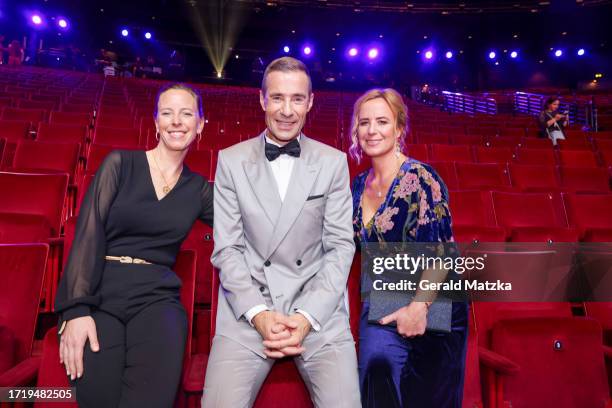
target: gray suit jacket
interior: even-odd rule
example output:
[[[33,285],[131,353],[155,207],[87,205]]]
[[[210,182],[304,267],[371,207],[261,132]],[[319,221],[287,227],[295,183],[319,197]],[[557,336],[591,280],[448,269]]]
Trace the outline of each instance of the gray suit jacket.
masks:
[[[215,179],[214,212],[214,248],[211,261],[219,271],[221,284],[216,324],[216,334],[228,337],[264,357],[262,338],[242,315],[255,305],[266,304],[270,309],[287,314],[294,313],[297,308],[307,312],[322,326],[319,332],[311,331],[303,342],[306,352],[302,355],[306,360],[341,332],[350,330],[345,290],[354,252],[352,221],[352,204],[346,155],[338,150],[304,136],[300,138],[301,155],[295,162],[285,199],[281,201],[273,173],[264,153],[264,134],[220,151]]]

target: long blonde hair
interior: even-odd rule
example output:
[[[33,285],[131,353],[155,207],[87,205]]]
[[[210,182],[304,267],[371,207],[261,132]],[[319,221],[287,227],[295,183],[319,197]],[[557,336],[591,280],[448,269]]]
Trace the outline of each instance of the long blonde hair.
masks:
[[[400,149],[403,151],[405,143],[405,139],[408,129],[408,125],[407,108],[400,94],[395,90],[391,88],[376,88],[368,91],[358,98],[354,105],[351,123],[351,130],[349,135],[349,139],[351,144],[349,148],[349,155],[359,164],[362,157],[362,150],[360,146],[357,134],[360,108],[364,103],[374,99],[381,98],[387,103],[396,119],[395,127],[401,131],[399,139]]]

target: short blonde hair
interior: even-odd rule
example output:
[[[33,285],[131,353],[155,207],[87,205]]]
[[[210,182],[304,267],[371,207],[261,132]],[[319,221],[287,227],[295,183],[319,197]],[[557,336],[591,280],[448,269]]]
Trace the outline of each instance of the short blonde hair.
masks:
[[[169,91],[174,90],[182,90],[187,92],[193,97],[196,102],[197,108],[197,113],[200,120],[204,120],[204,110],[202,98],[200,94],[196,89],[191,86],[184,83],[170,83],[160,88],[157,94],[155,104],[153,116],[157,119],[159,101],[162,94]]]
[[[368,91],[357,99],[354,105],[351,124],[351,130],[349,136],[350,145],[349,150],[349,155],[360,164],[363,153],[359,143],[357,133],[359,118],[359,112],[361,107],[364,103],[374,99],[381,98],[387,103],[392,112],[395,117],[395,127],[401,131],[399,141],[401,150],[404,151],[405,141],[405,137],[408,131],[408,125],[407,108],[403,101],[402,96],[395,90],[391,88],[376,88]]]

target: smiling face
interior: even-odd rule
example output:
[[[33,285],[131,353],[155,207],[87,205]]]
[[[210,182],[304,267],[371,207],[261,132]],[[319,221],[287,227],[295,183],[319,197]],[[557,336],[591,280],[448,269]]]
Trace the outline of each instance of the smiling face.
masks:
[[[188,148],[202,130],[204,125],[204,120],[199,115],[196,98],[187,91],[180,89],[170,89],[160,95],[158,103],[157,115],[155,120],[157,132],[159,133],[160,137],[159,143],[163,145],[170,150],[181,151]]]
[[[265,113],[265,118],[268,131],[267,136],[277,143],[284,145],[299,135],[304,125],[307,114],[313,105],[313,95],[309,90],[309,80],[307,75],[300,71],[273,71],[268,74],[266,79],[265,94],[260,90],[260,103]]]
[[[379,157],[394,153],[396,144],[400,136],[401,132],[396,126],[396,118],[386,101],[382,98],[375,98],[363,103],[359,109],[357,123],[357,138],[362,151],[366,155],[370,157]]]

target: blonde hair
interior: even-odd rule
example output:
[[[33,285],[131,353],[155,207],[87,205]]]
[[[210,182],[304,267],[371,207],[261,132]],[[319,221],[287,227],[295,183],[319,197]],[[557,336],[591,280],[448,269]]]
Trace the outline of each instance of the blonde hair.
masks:
[[[368,91],[357,99],[354,105],[351,123],[351,130],[349,136],[349,140],[351,144],[349,148],[349,155],[360,164],[363,153],[358,139],[357,133],[359,118],[359,112],[363,104],[371,100],[379,98],[383,99],[387,104],[395,117],[395,127],[401,131],[399,139],[400,149],[403,151],[405,144],[405,139],[408,129],[408,125],[407,108],[400,94],[395,90],[391,88],[376,88]]]
[[[197,108],[197,112],[200,120],[204,120],[204,110],[202,98],[199,92],[194,88],[184,83],[170,83],[160,88],[156,97],[155,105],[153,114],[154,118],[157,118],[158,112],[158,108],[159,102],[161,95],[168,91],[173,90],[182,90],[187,92],[193,97],[196,102]]]

